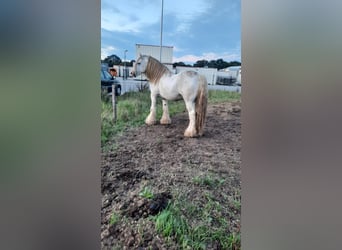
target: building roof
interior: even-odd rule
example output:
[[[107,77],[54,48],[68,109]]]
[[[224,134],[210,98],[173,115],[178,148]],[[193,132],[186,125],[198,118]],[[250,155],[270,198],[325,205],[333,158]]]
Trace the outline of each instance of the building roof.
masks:
[[[156,47],[160,47],[160,45],[152,45],[140,44],[136,44],[136,46],[143,46]],[[162,47],[173,48],[173,46],[168,46],[162,45]]]

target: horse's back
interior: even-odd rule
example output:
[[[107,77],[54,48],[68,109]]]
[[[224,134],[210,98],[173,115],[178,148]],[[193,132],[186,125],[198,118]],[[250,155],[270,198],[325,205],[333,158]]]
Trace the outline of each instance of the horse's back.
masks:
[[[185,99],[195,99],[201,83],[202,79],[201,75],[198,72],[189,70],[188,71],[184,71],[179,73],[177,77],[177,84],[179,92]]]
[[[174,100],[178,99],[178,94],[180,94],[185,100],[194,101],[199,89],[201,84],[206,84],[206,78],[195,71],[187,70],[189,71],[183,71],[177,74],[170,76],[166,76],[162,77],[158,85],[159,90],[159,94],[164,98],[168,100]]]

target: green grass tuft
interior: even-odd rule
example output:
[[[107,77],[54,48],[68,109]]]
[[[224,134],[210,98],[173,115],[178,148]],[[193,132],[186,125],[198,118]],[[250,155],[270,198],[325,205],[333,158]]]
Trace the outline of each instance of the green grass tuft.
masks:
[[[113,213],[112,215],[111,215],[109,223],[111,226],[116,224],[120,219],[120,216],[114,212]]]
[[[149,199],[151,199],[155,196],[154,195],[152,191],[149,187],[144,187],[144,188],[139,194],[139,196]]]
[[[201,175],[193,178],[193,180],[192,180],[194,184],[202,186],[207,186],[211,188],[216,187],[222,185],[225,181],[224,179],[218,178],[214,178],[213,176],[209,175],[201,176]]]
[[[186,221],[182,216],[180,212],[179,208],[171,204],[169,204],[169,206],[159,214],[156,216],[155,221],[156,228],[157,232],[161,233],[164,237],[175,237],[176,240],[180,245],[184,246],[188,246],[189,240],[188,236],[189,234],[189,229],[188,225]]]

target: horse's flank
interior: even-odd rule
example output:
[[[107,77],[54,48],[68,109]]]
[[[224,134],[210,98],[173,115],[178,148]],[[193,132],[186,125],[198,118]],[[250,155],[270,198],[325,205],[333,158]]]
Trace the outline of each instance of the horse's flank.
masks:
[[[171,74],[170,70],[164,65],[152,57],[150,55],[149,58],[145,72],[146,75],[150,82],[156,84],[164,74]]]

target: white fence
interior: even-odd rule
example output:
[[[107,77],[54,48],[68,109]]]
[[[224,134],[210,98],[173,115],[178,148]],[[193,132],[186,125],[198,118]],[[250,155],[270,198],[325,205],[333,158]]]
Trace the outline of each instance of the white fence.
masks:
[[[216,79],[217,69],[215,68],[197,68],[191,67],[177,66],[176,68],[176,72],[174,73],[181,73],[179,72],[190,70],[198,72],[198,73],[203,75],[206,77],[208,84],[213,85],[217,84],[216,83]]]
[[[232,69],[229,68],[223,71],[219,71],[215,68],[197,68],[189,67],[177,66],[176,68],[176,72],[174,73],[177,73],[188,70],[192,70],[197,72],[205,76],[209,85],[214,85],[218,84],[225,85],[231,85],[237,83],[241,85],[241,67],[232,67]]]
[[[237,84],[241,85],[241,67],[232,67],[232,69],[227,69],[223,71],[219,71],[215,68],[200,68],[190,67],[178,66],[174,69],[172,65],[173,64],[165,64],[166,67],[174,74],[181,73],[179,72],[190,70],[195,71],[205,76],[209,85],[228,85]],[[117,77],[123,77],[125,68],[124,66],[114,65],[114,67],[117,71],[118,73]],[[133,67],[126,66],[127,74],[127,76],[131,78],[132,74]],[[136,78],[140,80],[140,76]],[[143,79],[146,77],[142,77]]]

